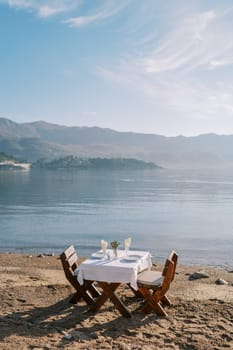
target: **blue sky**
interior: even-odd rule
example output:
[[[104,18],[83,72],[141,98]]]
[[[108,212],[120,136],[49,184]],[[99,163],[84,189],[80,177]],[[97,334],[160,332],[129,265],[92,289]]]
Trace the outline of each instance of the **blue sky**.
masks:
[[[194,135],[213,132],[220,134],[233,134],[233,0],[75,0],[0,0],[0,117],[8,118],[20,123],[41,120],[71,126],[98,126],[123,131],[130,131],[168,135]]]

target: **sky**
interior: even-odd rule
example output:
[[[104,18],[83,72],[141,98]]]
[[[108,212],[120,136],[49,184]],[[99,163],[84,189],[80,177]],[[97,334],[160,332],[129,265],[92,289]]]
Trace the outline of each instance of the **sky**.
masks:
[[[193,136],[206,133],[233,134],[233,0],[75,0],[0,0],[0,117],[7,118],[19,123],[43,120],[52,123],[70,126],[97,126],[116,130],[158,134],[170,136],[182,135]]]

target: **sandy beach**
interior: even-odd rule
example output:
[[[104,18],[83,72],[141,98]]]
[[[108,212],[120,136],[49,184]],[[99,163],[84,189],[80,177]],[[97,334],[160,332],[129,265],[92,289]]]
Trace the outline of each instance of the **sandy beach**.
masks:
[[[0,258],[0,307],[1,311],[0,328],[0,349],[91,349],[112,349],[131,350],[135,349],[152,350],[162,349],[203,350],[233,349],[233,271],[200,266],[184,266],[178,265],[176,276],[168,295],[174,304],[167,309],[168,317],[163,318],[153,314],[146,315],[141,312],[143,302],[134,296],[131,290],[123,287],[119,291],[125,303],[132,312],[132,319],[124,319],[113,307],[110,301],[96,314],[92,314],[83,302],[73,306],[68,301],[73,292],[72,288],[65,279],[60,260],[57,256],[43,256],[8,253],[1,253]],[[190,274],[201,270],[205,271],[210,277],[190,281]],[[215,281],[219,278],[223,279],[229,283],[225,285],[217,285]],[[161,264],[156,264],[153,269],[161,269]]]

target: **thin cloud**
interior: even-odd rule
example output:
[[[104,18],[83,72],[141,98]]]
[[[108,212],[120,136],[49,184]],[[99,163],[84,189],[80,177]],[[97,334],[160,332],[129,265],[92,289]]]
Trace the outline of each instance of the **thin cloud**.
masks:
[[[29,8],[30,6],[30,1],[28,0],[10,0],[6,1],[2,0],[1,3],[5,3],[9,5],[10,7],[25,8]]]
[[[211,68],[221,67],[224,66],[229,65],[233,63],[233,52],[231,56],[231,57],[226,58],[221,60],[219,59],[220,60],[216,60],[218,59],[210,61],[210,65],[212,66]]]
[[[71,11],[77,10],[79,6],[88,1],[86,0],[52,0],[48,1],[44,0],[0,0],[0,4],[6,4],[11,7],[28,11],[35,12],[39,18],[45,18],[64,13]],[[99,23],[115,16],[125,8],[133,0],[117,0],[117,2],[113,0],[106,0],[102,2],[102,7],[95,9],[92,2],[92,12],[86,15],[82,15],[74,17],[71,17],[61,22],[68,24],[71,27],[81,27],[90,24]]]
[[[213,10],[191,16],[178,24],[176,28],[163,40],[161,44],[144,57],[140,62],[145,72],[152,73],[158,73],[170,71],[185,70],[194,70],[204,66],[213,68],[219,66],[228,65],[233,63],[233,45],[228,26],[224,27],[221,23],[222,17],[222,13],[218,13]],[[229,15],[229,11],[225,11],[225,15]]]
[[[91,24],[95,24],[106,20],[115,16],[120,12],[128,5],[130,1],[122,1],[118,0],[117,2],[108,0],[103,4],[105,5],[91,14],[84,16],[79,16],[70,18],[62,22],[67,24],[71,27],[80,27],[85,26]]]
[[[67,10],[63,7],[59,8],[60,7],[56,8],[50,7],[46,5],[47,6],[41,6],[38,10],[38,16],[44,18],[48,17],[61,13],[65,12]]]
[[[148,55],[141,60],[141,64],[144,70],[149,73],[158,73],[180,69],[192,66],[192,68],[208,63],[210,54],[214,57],[218,49],[216,47],[212,46],[209,40],[213,41],[208,34],[208,28],[216,17],[213,11],[208,12],[196,15],[179,23],[175,30],[170,33],[159,46]]]
[[[184,117],[184,119],[203,120],[207,120],[218,119],[220,115],[233,118],[233,87],[231,82],[216,82],[212,84],[208,84],[205,79],[201,79],[192,75],[185,76],[175,75],[171,76],[166,74],[159,75],[155,78],[133,70],[129,73],[126,68],[118,70],[110,70],[99,68],[98,73],[106,79],[111,79],[114,83],[123,84],[129,90],[136,89],[140,93],[150,97],[150,102],[154,107],[154,112],[159,111],[161,115],[179,115]]]
[[[161,35],[159,43],[152,40],[146,43],[145,50],[142,41],[141,52],[136,55],[134,51],[131,56],[123,57],[116,62],[113,67],[98,67],[98,73],[104,78],[123,85],[128,89],[135,89],[149,97],[154,109],[165,115],[181,115],[188,118],[207,120],[217,119],[219,115],[233,117],[233,86],[229,76],[221,73],[227,65],[233,65],[233,44],[231,38],[232,27],[231,16],[232,9],[219,11],[215,8],[201,13],[186,13],[183,19],[174,19],[174,25],[165,36]],[[153,39],[153,31],[149,35]]]
[[[81,0],[76,1],[74,0],[53,0],[47,1],[39,0],[41,1],[35,0],[0,0],[0,3],[6,4],[11,7],[23,10],[31,11],[36,13],[38,17],[42,18],[46,18],[51,17],[58,14],[65,13],[71,10],[76,8],[79,4]]]

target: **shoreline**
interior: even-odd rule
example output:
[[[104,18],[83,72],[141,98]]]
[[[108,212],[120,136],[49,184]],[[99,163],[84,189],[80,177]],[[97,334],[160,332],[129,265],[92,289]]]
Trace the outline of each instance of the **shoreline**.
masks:
[[[19,350],[38,348],[43,349],[112,349],[131,350],[135,349],[150,350],[161,349],[172,350],[185,350],[189,349],[202,350],[233,348],[233,333],[232,329],[233,309],[233,273],[220,268],[213,268],[206,266],[187,266],[178,264],[175,279],[168,293],[173,305],[167,308],[168,317],[162,319],[154,314],[145,315],[141,313],[142,301],[137,299],[128,288],[120,288],[120,294],[132,313],[132,319],[124,319],[112,306],[111,302],[107,302],[106,306],[94,315],[88,311],[88,307],[82,302],[74,306],[67,302],[74,291],[66,279],[58,256],[46,255],[42,256],[30,254],[12,253],[0,253],[0,307],[2,316],[0,322],[0,349]],[[196,280],[190,280],[190,274],[203,269],[210,277]],[[218,285],[214,282],[219,278],[226,280],[229,285]],[[158,263],[152,269],[161,270],[162,264]]]
[[[16,248],[6,247],[0,249],[0,254],[13,254],[30,255],[37,256],[41,255],[50,256],[52,255],[59,256],[66,247],[66,245],[63,246],[47,248],[43,246],[41,247],[20,247]],[[211,259],[206,258],[206,262],[201,259],[197,262],[193,261],[187,262],[182,256],[182,252],[179,252],[179,261],[183,266],[190,267],[206,266],[207,268],[222,269],[227,270],[225,271],[233,270],[233,260],[230,262],[223,261],[225,262],[214,263],[212,260],[210,263],[207,261]],[[101,248],[98,246],[91,246],[79,247],[79,251],[81,254],[81,256],[79,252],[79,256],[83,259],[90,255],[93,251],[97,251]],[[152,254],[153,263],[157,264],[158,263],[162,265],[168,255],[166,254],[163,256],[155,257],[157,256]],[[136,248],[135,250],[141,250]]]

